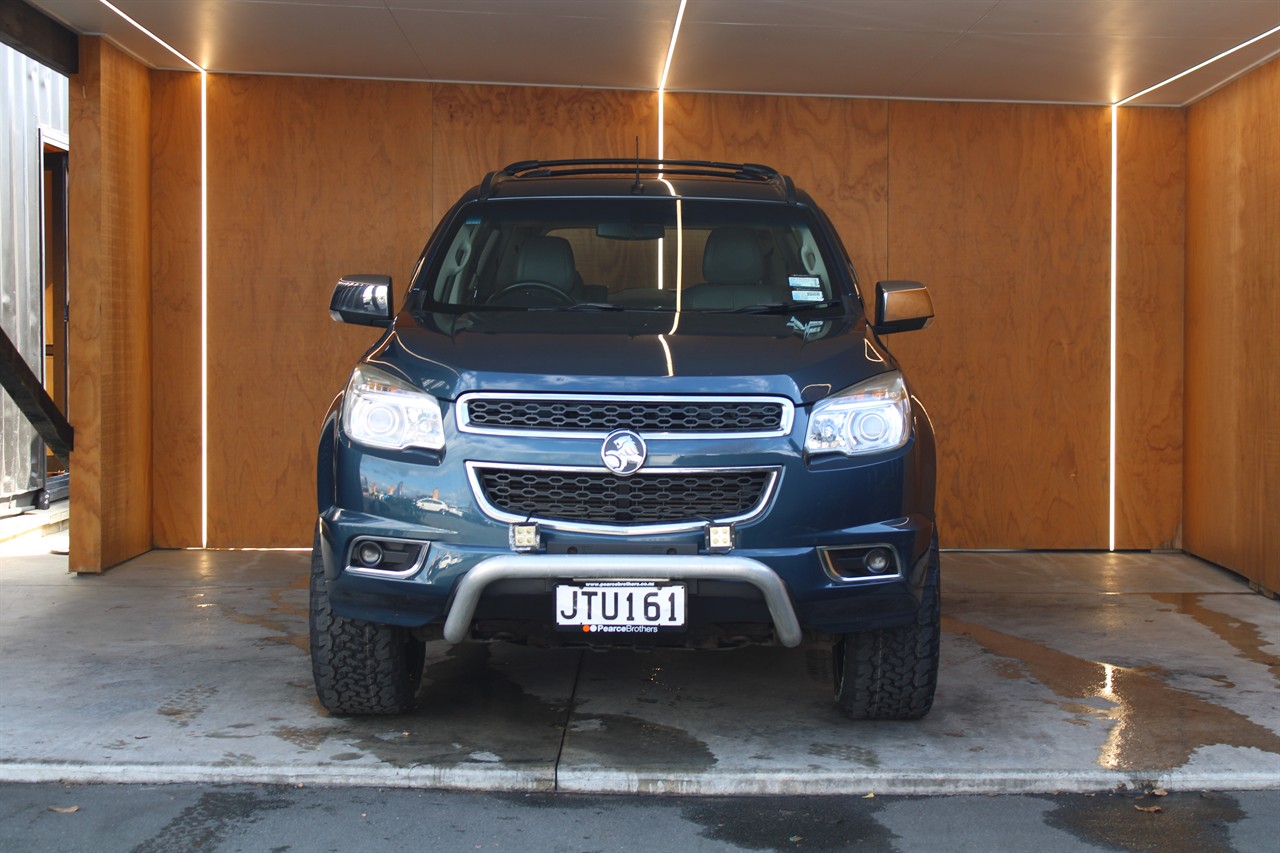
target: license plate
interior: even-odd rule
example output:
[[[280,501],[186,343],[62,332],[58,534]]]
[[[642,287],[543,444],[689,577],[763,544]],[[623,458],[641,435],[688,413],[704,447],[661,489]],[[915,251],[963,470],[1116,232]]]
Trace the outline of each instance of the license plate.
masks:
[[[560,629],[602,634],[653,633],[672,630],[683,630],[686,618],[686,588],[684,584],[655,581],[585,581],[557,584],[555,591],[556,624]]]

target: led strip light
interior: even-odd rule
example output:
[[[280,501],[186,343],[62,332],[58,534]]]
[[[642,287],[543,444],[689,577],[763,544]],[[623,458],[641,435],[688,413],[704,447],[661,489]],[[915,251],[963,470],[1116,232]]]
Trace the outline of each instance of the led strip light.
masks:
[[[208,547],[208,309],[208,152],[207,90],[208,73],[200,66],[107,0],[98,0],[103,5],[189,66],[200,75],[200,195],[200,389],[200,401],[201,459],[200,464],[201,522],[200,545],[202,549]]]
[[[1117,409],[1118,285],[1117,205],[1118,189],[1118,124],[1119,108],[1136,100],[1236,52],[1280,32],[1280,25],[1141,91],[1113,103],[1111,109],[1110,268],[1109,307],[1110,319],[1109,364],[1109,414],[1108,551],[1116,551]]]
[[[1118,185],[1118,105],[1114,104],[1110,107],[1111,121],[1110,157],[1111,161],[1110,177],[1109,328],[1109,395],[1108,418],[1109,451],[1108,464],[1108,551],[1116,551],[1116,482],[1117,460],[1117,331],[1118,321],[1117,312],[1118,296],[1117,207]]]
[[[665,151],[665,89],[670,69],[674,56],[683,18],[688,0],[680,0],[680,4],[677,12],[669,45],[659,82],[657,95],[658,99],[657,156],[659,160],[663,159]]]

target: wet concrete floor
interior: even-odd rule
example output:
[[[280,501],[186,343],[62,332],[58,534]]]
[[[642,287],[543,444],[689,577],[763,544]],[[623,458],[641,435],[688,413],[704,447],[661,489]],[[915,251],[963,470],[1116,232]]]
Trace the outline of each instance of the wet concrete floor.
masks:
[[[1241,578],[1185,555],[1069,553],[945,553],[943,660],[935,709],[918,723],[852,723],[833,709],[823,656],[804,650],[762,648],[710,653],[544,650],[507,646],[430,644],[419,708],[401,717],[348,720],[329,717],[315,701],[306,649],[306,553],[272,551],[154,551],[98,577],[67,575],[64,535],[0,544],[0,781],[243,782],[603,793],[737,794],[1039,792],[1131,789],[1280,789],[1280,603],[1251,592]]]

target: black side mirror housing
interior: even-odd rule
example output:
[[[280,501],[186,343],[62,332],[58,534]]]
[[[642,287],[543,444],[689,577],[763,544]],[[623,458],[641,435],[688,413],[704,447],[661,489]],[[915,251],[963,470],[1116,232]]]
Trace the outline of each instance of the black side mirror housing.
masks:
[[[927,288],[921,282],[905,280],[877,281],[873,328],[877,334],[885,334],[922,329],[930,324],[934,316],[932,301]]]
[[[394,315],[391,297],[392,277],[383,275],[345,275],[337,282],[330,304],[330,315],[336,322],[388,328]]]

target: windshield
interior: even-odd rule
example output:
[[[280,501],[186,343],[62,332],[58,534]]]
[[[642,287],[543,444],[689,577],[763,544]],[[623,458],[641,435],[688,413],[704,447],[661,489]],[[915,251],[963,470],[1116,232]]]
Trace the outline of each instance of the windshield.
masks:
[[[531,199],[473,203],[460,212],[446,251],[414,281],[422,307],[428,310],[501,310],[648,311],[694,313],[793,313],[822,310],[843,313],[844,295],[810,213],[802,208],[778,204],[657,198]]]

